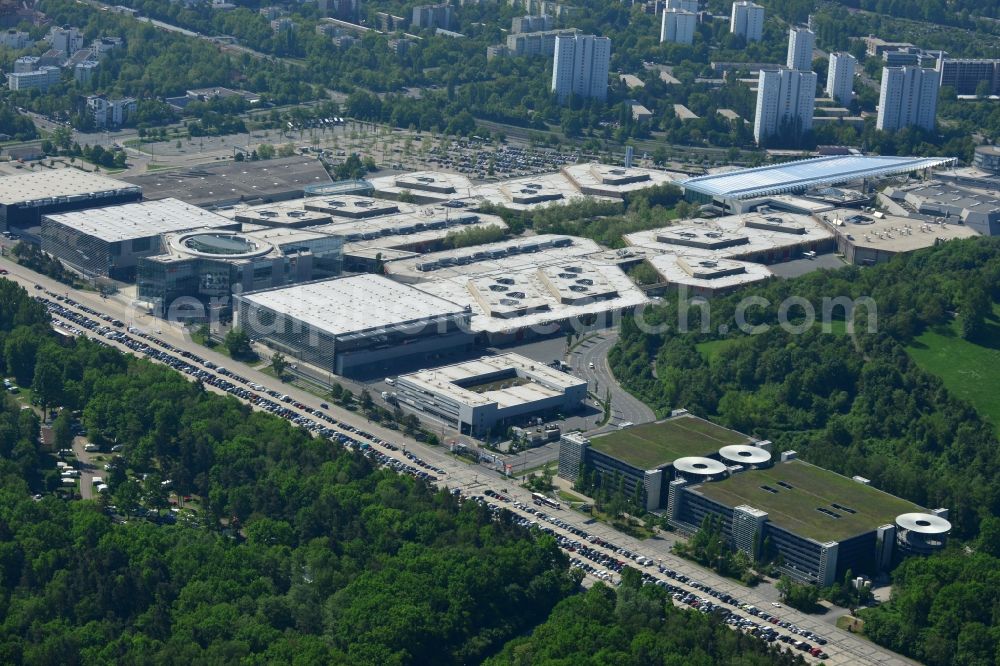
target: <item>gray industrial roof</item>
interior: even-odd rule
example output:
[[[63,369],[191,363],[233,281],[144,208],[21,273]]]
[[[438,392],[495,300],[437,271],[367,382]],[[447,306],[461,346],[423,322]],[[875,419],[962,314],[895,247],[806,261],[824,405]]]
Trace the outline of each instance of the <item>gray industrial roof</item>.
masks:
[[[832,185],[869,178],[890,176],[940,166],[954,162],[955,158],[927,158],[884,156],[859,156],[849,155],[822,157],[694,177],[679,183],[684,189],[715,197],[743,199],[795,191],[818,185]]]
[[[75,168],[44,170],[4,177],[0,177],[0,205],[9,205],[70,197],[86,198],[95,194],[120,191],[133,191],[138,189],[134,184],[83,171]]]
[[[335,336],[358,334],[406,325],[431,324],[442,317],[468,313],[467,308],[410,286],[393,281],[378,275],[364,274],[355,276],[325,280],[246,294],[239,298],[253,305],[286,315],[306,325]]]
[[[142,186],[145,199],[157,199],[175,197],[200,206],[219,205],[258,200],[264,201],[285,199],[302,196],[303,188],[309,185],[331,183],[330,178],[320,162],[314,157],[297,156],[293,157],[259,161],[229,162],[193,167],[182,170],[168,170],[125,178],[131,183]]]
[[[52,214],[45,216],[50,220],[82,233],[110,243],[125,240],[149,237],[167,233],[212,227],[238,227],[238,223],[176,199],[163,200],[117,205],[59,214]]]

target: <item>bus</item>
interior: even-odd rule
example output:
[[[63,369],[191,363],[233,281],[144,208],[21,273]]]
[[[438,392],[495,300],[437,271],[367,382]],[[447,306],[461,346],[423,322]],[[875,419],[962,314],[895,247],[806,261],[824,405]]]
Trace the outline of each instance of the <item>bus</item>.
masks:
[[[532,493],[532,499],[534,504],[542,506],[546,506],[555,509],[561,509],[561,505],[553,500],[540,493]]]

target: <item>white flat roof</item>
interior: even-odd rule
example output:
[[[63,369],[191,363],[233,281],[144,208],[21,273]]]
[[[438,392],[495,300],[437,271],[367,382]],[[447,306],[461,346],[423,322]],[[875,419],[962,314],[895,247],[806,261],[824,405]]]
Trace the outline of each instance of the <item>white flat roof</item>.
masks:
[[[620,198],[626,193],[668,183],[676,183],[687,178],[686,174],[638,167],[626,167],[594,163],[566,165],[561,171],[578,187],[598,192],[605,196]]]
[[[868,178],[874,178],[906,173],[944,165],[954,162],[956,158],[928,158],[885,156],[857,156],[849,155],[820,157],[734,171],[722,174],[713,174],[691,178],[681,183],[684,189],[715,197],[742,199],[794,191],[817,185],[830,185]]]
[[[645,86],[645,83],[638,77],[632,74],[623,74],[619,77],[622,82],[624,82],[628,88],[640,88]]]
[[[708,220],[704,219],[686,220],[680,225],[637,232],[623,236],[628,245],[650,249],[664,254],[684,254],[696,256],[720,258],[740,258],[764,251],[793,247],[831,238],[833,234],[827,227],[810,216],[780,211],[766,211],[727,216]],[[670,240],[685,237],[697,241],[704,240],[703,246],[681,245]],[[742,237],[746,241],[738,244],[729,244],[723,241],[734,241]],[[711,247],[714,242],[718,247]]]
[[[567,257],[562,263],[584,266],[601,293],[607,296],[588,301],[563,301],[563,290],[553,289],[550,281],[544,277],[544,268],[536,265],[522,265],[516,268],[499,268],[489,273],[476,275],[453,275],[419,283],[421,289],[451,301],[468,305],[472,313],[471,330],[495,334],[507,333],[527,328],[545,329],[539,332],[554,332],[547,329],[565,321],[629,309],[650,302],[646,296],[616,264],[603,263],[588,256]],[[503,284],[503,281],[512,281],[512,288],[524,296],[515,299],[524,305],[520,311],[512,304],[508,306],[501,302],[493,317],[487,308],[494,308],[494,299],[483,298],[482,294],[491,294],[491,283]]]
[[[412,207],[402,207],[397,202],[364,196],[344,194],[346,195],[326,195],[309,197],[302,201],[304,208],[329,214],[337,218],[376,217],[400,212],[403,208],[412,209]]]
[[[939,241],[976,237],[980,235],[975,230],[960,224],[938,224],[919,219],[890,215],[886,215],[880,219],[873,218],[870,214],[862,214],[855,209],[837,209],[820,215],[832,225],[838,235],[842,236],[854,246],[895,253],[909,252],[935,245]],[[860,214],[869,219],[861,223],[853,222]]]
[[[467,312],[466,308],[417,288],[393,281],[379,275],[366,274],[307,283],[246,294],[239,297],[249,303],[295,319],[308,326],[335,336],[361,333],[405,325],[418,325]]]
[[[551,265],[571,258],[601,252],[600,246],[590,239],[552,234],[543,234],[535,236],[525,236],[488,244],[426,254],[418,257],[386,264],[386,273],[407,281],[426,281],[455,277],[462,278]]]
[[[699,118],[696,114],[684,105],[680,104],[674,104],[673,108],[675,115],[683,121],[688,120],[693,120]]]
[[[162,234],[201,228],[235,226],[235,222],[203,209],[175,199],[158,200],[105,207],[45,216],[50,220],[82,233],[110,243],[119,241],[149,237]]]
[[[438,242],[444,240],[449,234],[460,232],[467,229],[485,229],[491,227],[497,227],[504,230],[508,228],[501,218],[494,216],[477,214],[480,221],[467,224],[457,224],[442,228],[381,235],[377,238],[352,241],[345,243],[345,252],[354,254],[374,250],[394,250],[399,248]],[[413,256],[413,252],[397,255],[401,258]],[[388,261],[390,257],[386,256],[383,260]]]
[[[715,291],[732,289],[766,279],[772,276],[772,272],[766,266],[756,263],[679,254],[662,254],[649,259],[650,263],[667,283]]]
[[[242,204],[217,210],[218,214],[231,219],[236,219],[246,224],[266,224],[266,226],[274,227],[287,225],[294,226],[317,225],[329,222],[331,218],[330,214],[314,211],[306,211],[304,205],[305,199],[295,199],[259,205],[252,205]]]
[[[403,174],[388,175],[369,179],[375,191],[398,195],[407,190],[416,196],[426,198],[434,198],[444,202],[453,199],[466,199],[473,196],[475,187],[470,179],[462,175],[441,171],[426,170]]]
[[[316,232],[344,237],[346,242],[389,247],[403,246],[446,237],[449,233],[472,227],[497,226],[506,230],[507,226],[500,217],[460,209],[454,210],[435,205],[418,211],[411,211],[370,218],[343,220],[309,228]]]
[[[7,205],[58,198],[119,191],[139,191],[138,186],[101,175],[87,172],[74,168],[49,169],[3,177],[0,177],[0,205]]]
[[[813,215],[830,210],[834,208],[832,204],[803,197],[787,194],[770,196],[768,199],[772,204],[785,207],[789,210],[801,213],[807,213]]]
[[[445,396],[468,405],[478,406],[494,403],[500,408],[525,404],[560,395],[570,388],[586,385],[586,381],[547,366],[543,363],[514,353],[495,356],[488,356],[469,361],[404,375],[398,378],[433,394]],[[459,386],[456,382],[471,382],[480,377],[486,378],[503,370],[514,370],[522,378],[531,379],[526,383],[501,389],[478,392]]]
[[[436,199],[440,201],[455,200],[485,201],[516,210],[525,210],[547,205],[557,205],[571,201],[587,199],[620,201],[623,193],[668,182],[674,182],[685,178],[684,174],[634,167],[630,169],[597,163],[584,163],[565,166],[561,171],[519,177],[480,184],[475,184],[464,176],[442,171],[422,171],[370,179],[376,191],[397,196],[405,190],[419,197]],[[626,170],[629,174],[648,176],[641,182],[625,182],[615,183],[610,179],[604,182],[599,173]],[[580,186],[589,187],[589,193],[581,193]]]
[[[589,199],[612,201],[620,201],[620,196],[588,195],[581,193],[575,183],[561,172],[553,172],[485,184],[477,187],[474,192],[474,198],[515,210],[527,210],[549,205],[560,205],[568,202]]]

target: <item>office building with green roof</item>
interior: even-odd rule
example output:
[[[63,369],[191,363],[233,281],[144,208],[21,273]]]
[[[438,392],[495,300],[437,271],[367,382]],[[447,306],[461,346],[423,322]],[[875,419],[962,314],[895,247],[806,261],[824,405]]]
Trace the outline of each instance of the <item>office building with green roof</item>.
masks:
[[[862,477],[848,478],[797,459],[794,452],[785,452],[781,461],[771,467],[736,471],[723,478],[695,483],[676,478],[670,485],[667,513],[672,523],[682,529],[694,530],[709,516],[717,518],[733,544],[756,559],[775,559],[782,571],[800,582],[828,585],[842,578],[846,573],[874,575],[889,568],[904,553],[926,553],[942,547],[950,525],[945,519],[946,511],[929,512],[913,503],[872,487]]]

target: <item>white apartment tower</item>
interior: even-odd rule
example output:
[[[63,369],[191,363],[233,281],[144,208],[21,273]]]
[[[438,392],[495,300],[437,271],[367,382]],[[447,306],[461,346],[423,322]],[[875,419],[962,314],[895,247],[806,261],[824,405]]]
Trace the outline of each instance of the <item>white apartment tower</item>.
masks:
[[[846,106],[850,104],[853,99],[853,81],[857,59],[847,52],[836,52],[830,54],[827,80],[826,85],[826,93],[835,101]]]
[[[773,70],[761,70],[759,75],[758,90],[754,128],[754,137],[759,145],[769,137],[779,132],[783,125],[791,126],[795,132],[801,134],[811,129],[814,109],[817,75],[811,71],[802,71],[785,68],[780,68]]]
[[[747,0],[742,0],[732,5],[730,28],[732,34],[741,35],[748,41],[758,41],[762,40],[764,17],[764,8],[761,6]]]
[[[556,36],[553,64],[552,91],[556,94],[561,104],[572,95],[603,100],[607,98],[608,79],[611,45],[610,38],[576,34]]]
[[[676,9],[686,11],[697,14],[698,10],[698,0],[666,0],[665,5],[665,9]]]
[[[697,15],[689,11],[668,8],[664,10],[662,17],[660,39],[660,43],[667,42],[685,44],[692,44],[697,20]]]
[[[906,67],[883,67],[880,97],[876,126],[878,130],[893,131],[909,126],[917,126],[931,131],[935,126],[936,110],[939,85],[939,74],[934,68]]]
[[[789,31],[789,36],[786,65],[790,69],[804,71],[812,71],[812,58],[815,42],[815,35],[811,30],[801,27],[792,27]]]
[[[52,27],[47,38],[52,49],[59,51],[67,56],[71,56],[84,47],[84,36],[77,28],[68,26],[64,28],[58,27]]]

